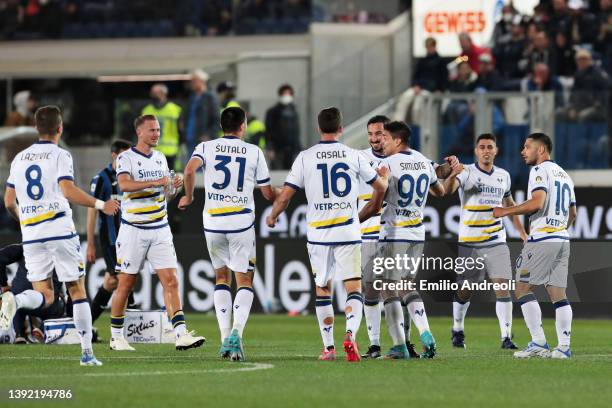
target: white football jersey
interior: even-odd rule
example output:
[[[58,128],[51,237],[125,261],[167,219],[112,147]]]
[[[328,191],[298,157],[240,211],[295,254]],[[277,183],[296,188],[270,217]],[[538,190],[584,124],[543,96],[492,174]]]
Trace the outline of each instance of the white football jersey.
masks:
[[[43,242],[47,240],[74,236],[76,232],[72,218],[72,212],[68,201],[64,196],[58,183],[63,179],[74,180],[73,163],[71,154],[50,141],[41,140],[16,155],[11,164],[7,186],[15,189],[18,203],[18,209],[23,243]]]
[[[121,222],[144,229],[154,229],[168,226],[167,215],[167,203],[163,186],[149,188],[133,192],[123,192],[121,203]],[[119,154],[117,161],[117,176],[128,173],[134,181],[149,181],[156,180],[169,175],[169,169],[164,154],[156,150],[147,155],[133,147]]]
[[[557,164],[552,161],[545,161],[531,169],[529,178],[527,199],[531,199],[533,192],[538,190],[542,190],[546,192],[546,200],[543,208],[530,216],[529,219],[530,241],[535,241],[550,240],[554,242],[564,241],[569,239],[569,234],[567,228],[569,213],[569,208],[576,205],[576,200],[573,182],[566,172]]]
[[[307,233],[308,243],[317,245],[343,245],[360,243],[360,226],[358,216],[357,204],[359,192],[359,184],[362,179],[369,184],[375,181],[377,174],[360,152],[338,142],[332,141],[322,141],[316,145],[300,153],[293,164],[285,184],[297,190],[304,188],[308,202],[307,221]]]
[[[380,229],[380,216],[382,211],[363,222],[360,227],[361,231],[361,240],[367,240],[378,241]],[[372,199],[373,189],[366,181],[367,180],[360,179],[359,185],[358,210],[359,211]],[[372,168],[377,169],[385,156],[379,154],[375,152],[370,148],[359,151],[368,162]]]
[[[506,233],[502,219],[494,219],[491,210],[495,207],[501,207],[503,199],[511,195],[511,181],[509,173],[503,169],[494,166],[491,172],[487,172],[480,168],[477,163],[464,166],[464,170],[455,178],[461,184],[458,191],[461,204],[459,235],[459,242],[474,245],[488,245],[506,242]]]
[[[271,184],[268,168],[262,150],[257,146],[246,142],[235,136],[225,136],[214,140],[200,143],[195,149],[192,156],[201,160],[204,167],[205,201],[203,216],[204,230],[208,232],[217,232],[226,233],[243,231],[253,226],[255,220],[253,191],[256,186],[263,186]]]
[[[438,180],[434,168],[434,163],[416,150],[409,150],[400,152],[384,159],[382,164],[388,167],[390,171],[389,178],[389,186],[385,198],[386,205],[381,216],[381,223],[380,242],[423,242],[425,238],[425,231],[423,223],[423,212],[425,207],[430,186],[434,185]]]

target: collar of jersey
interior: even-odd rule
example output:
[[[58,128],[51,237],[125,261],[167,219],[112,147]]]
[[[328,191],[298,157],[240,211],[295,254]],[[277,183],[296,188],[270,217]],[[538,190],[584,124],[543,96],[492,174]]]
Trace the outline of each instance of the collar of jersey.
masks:
[[[232,135],[225,135],[221,138],[228,139],[239,139],[239,137]]]
[[[404,150],[399,152],[400,154],[411,155],[412,153],[412,152],[408,150]]]
[[[322,144],[329,144],[338,143],[338,141],[328,141],[320,140],[319,143]]]
[[[34,143],[36,144],[53,144],[53,142],[49,140],[39,140]]]
[[[376,157],[381,158],[385,158],[385,156],[383,155],[381,155],[377,153],[372,149],[371,150],[372,154]]]
[[[151,158],[153,154],[153,152],[152,152],[148,155],[147,155],[142,152],[138,150],[134,147],[131,147],[131,150],[138,154],[143,156],[147,158]]]
[[[480,171],[490,176],[491,175],[494,173],[495,169],[495,167],[493,166],[491,171],[489,172],[486,171],[479,167],[478,162],[475,162],[475,167]]]

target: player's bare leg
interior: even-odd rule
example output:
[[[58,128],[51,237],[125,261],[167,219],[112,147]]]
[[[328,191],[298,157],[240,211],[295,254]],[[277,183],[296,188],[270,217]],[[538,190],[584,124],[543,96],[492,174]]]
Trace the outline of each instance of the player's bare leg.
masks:
[[[332,304],[332,288],[331,281],[328,281],[325,287],[315,286],[316,298],[315,307],[316,305],[316,312],[323,343],[323,349],[319,359],[325,361],[332,361],[336,359],[336,353],[334,343],[333,331],[334,321],[334,312]]]
[[[343,281],[347,294],[347,298],[345,306],[346,326],[346,333],[343,345],[346,353],[347,353],[347,361],[360,361],[361,359],[356,340],[357,333],[360,326],[363,314],[363,298],[361,292],[361,278],[355,278]]]
[[[550,357],[549,347],[547,343],[542,325],[542,313],[538,302],[532,291],[533,285],[523,282],[517,281],[516,285],[515,294],[522,311],[524,318],[532,339],[524,350],[513,353],[516,358],[546,357]]]
[[[125,318],[125,311],[129,294],[133,289],[137,280],[137,275],[124,273],[118,273],[118,284],[112,299],[111,308],[111,330],[110,349],[118,351],[134,351],[135,349],[129,345],[123,334],[123,330]]]
[[[571,306],[567,298],[566,289],[562,287],[551,286],[547,286],[546,289],[548,293],[549,297],[555,308],[555,323],[558,340],[558,345],[552,350],[551,357],[554,358],[563,359],[570,358],[572,354],[570,348],[571,329],[573,314]]]
[[[77,281],[67,282],[65,284],[73,303],[73,320],[81,340],[81,348],[82,352],[81,363],[82,366],[100,366],[103,364],[96,359],[93,353],[92,342],[92,320],[91,311],[85,288],[84,277],[80,277]]]
[[[199,347],[205,342],[205,338],[201,336],[196,336],[194,331],[188,332],[185,317],[182,309],[178,286],[178,279],[176,275],[176,269],[172,268],[166,268],[164,269],[158,269],[155,271],[162,285],[164,293],[164,301],[168,315],[171,319],[176,338],[176,350],[182,350]]]
[[[512,313],[513,305],[511,295],[509,289],[504,289],[502,290],[495,290],[496,302],[496,313],[500,327],[501,337],[501,349],[519,349],[512,341]],[[491,278],[492,283],[502,284],[509,288],[509,280],[501,278]]]
[[[254,297],[252,286],[254,271],[246,272],[235,272],[237,290],[233,306],[233,324],[231,329],[231,333],[228,339],[228,344],[230,351],[230,357],[232,361],[244,361],[246,358],[242,340],[243,336],[243,332],[247,322]]]
[[[231,288],[232,278],[230,269],[226,266],[224,266],[215,270],[216,282],[213,298],[216,315],[219,327],[222,345],[219,352],[222,358],[229,358],[231,350],[229,346],[229,337],[231,332],[232,322],[232,301]]]

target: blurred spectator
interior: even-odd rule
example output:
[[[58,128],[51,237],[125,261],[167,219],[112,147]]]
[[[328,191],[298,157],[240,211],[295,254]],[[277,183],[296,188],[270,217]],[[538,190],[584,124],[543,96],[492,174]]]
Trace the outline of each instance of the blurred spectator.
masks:
[[[229,81],[224,81],[218,84],[216,91],[219,99],[220,106],[220,110],[230,107],[240,107],[239,103],[235,100],[236,94],[236,86],[233,82]]]
[[[394,120],[405,121],[411,124],[418,123],[422,100],[419,96],[433,92],[440,92],[445,91],[448,86],[448,72],[445,61],[439,55],[436,48],[436,40],[430,37],[425,40],[426,56],[418,60],[413,74],[412,87],[407,90],[399,97],[394,116]]]
[[[179,133],[179,121],[182,110],[180,106],[168,100],[168,87],[164,84],[156,84],[151,87],[150,93],[151,103],[145,106],[141,113],[144,115],[155,115],[159,121],[161,132],[160,138],[157,149],[166,156],[169,168],[178,170],[181,166],[178,159],[180,138]]]
[[[198,36],[201,34],[200,17],[202,15],[203,5],[200,0],[179,0],[176,5],[175,22],[175,30],[179,35],[192,36]]]
[[[265,152],[267,148],[266,131],[265,124],[254,115],[250,112],[247,112],[247,127],[246,142],[254,144],[258,146]]]
[[[488,53],[490,51],[488,49],[476,46],[473,42],[469,34],[465,32],[461,32],[458,37],[462,51],[460,55],[462,57],[466,57],[469,59],[467,61],[470,66],[471,70],[478,74],[479,72],[479,56],[484,53]]]
[[[570,14],[571,18],[567,32],[573,45],[581,45],[594,42],[597,36],[598,25],[595,15],[584,9],[582,3],[572,4],[570,2]]]
[[[486,53],[479,55],[479,61],[480,71],[477,79],[474,84],[474,88],[482,88],[488,91],[494,91],[503,89],[502,79],[499,74],[495,67],[491,54]]]
[[[557,32],[556,37],[555,35],[556,58],[553,63],[557,69],[557,74],[560,76],[572,77],[575,72],[575,53],[564,32]]]
[[[222,1],[216,0],[209,0],[204,2],[203,3],[203,9],[201,18],[202,22],[207,28],[206,34],[210,36],[226,35],[231,33],[232,29],[232,17],[231,10]]]
[[[23,18],[23,9],[20,5],[19,0],[8,0],[4,1],[0,1],[0,40],[5,39],[10,39],[17,30]]]
[[[276,169],[289,169],[295,157],[301,149],[300,136],[300,129],[298,113],[294,101],[294,91],[291,85],[287,84],[282,84],[278,90],[278,100],[277,104],[268,109],[265,116],[265,126],[270,144],[269,148],[271,155],[271,168]]]
[[[186,141],[189,157],[196,145],[202,141],[210,140],[216,137],[219,130],[220,122],[219,103],[215,95],[209,91],[207,87],[209,76],[206,72],[198,69],[192,72],[191,82],[192,94],[187,108],[185,122]]]
[[[577,69],[574,79],[574,84],[569,102],[569,106],[567,114],[569,120],[586,121],[606,120],[609,84],[607,74],[598,67],[594,65],[590,51],[585,49],[581,49],[576,52],[576,63]]]
[[[602,64],[608,75],[612,75],[612,0],[600,0],[599,29],[599,33],[595,42],[595,48],[600,54],[602,58]]]
[[[5,120],[4,126],[12,127],[21,126],[34,126],[34,118],[33,114],[35,109],[35,101],[29,91],[25,90],[15,94],[13,98],[13,102],[15,106],[15,110],[8,115]]]
[[[495,47],[493,52],[500,74],[505,78],[517,79],[521,77],[522,73],[518,63],[521,59],[527,43],[525,35],[525,29],[521,23],[520,17],[516,16],[510,28],[510,36],[509,40]]]
[[[286,0],[281,2],[277,2],[276,11],[276,15],[285,18],[300,18],[309,17],[311,13],[310,1],[306,0]]]
[[[551,75],[549,67],[543,63],[536,63],[533,69],[532,75],[524,79],[521,83],[521,91],[527,92],[536,91],[554,91],[555,105],[557,109],[562,107],[563,103],[563,86],[556,76]]]
[[[471,67],[467,61],[462,61],[457,68],[457,77],[450,81],[448,90],[452,93],[470,93],[474,91],[476,82],[478,77],[475,72],[472,71]],[[445,122],[448,123],[454,124],[458,123],[461,119],[470,114],[470,108],[467,100],[463,100],[453,99],[448,105],[444,114]]]
[[[509,42],[512,38],[512,28],[517,18],[520,22],[520,16],[514,8],[512,4],[506,4],[502,9],[502,13],[501,18],[496,24],[494,28],[492,39],[492,46],[500,46]]]
[[[542,30],[537,33],[532,44],[526,52],[526,58],[525,71],[531,72],[536,63],[543,63],[551,67],[552,74],[556,74],[556,67],[555,63],[557,58],[555,49],[551,46],[548,35],[545,31]]]

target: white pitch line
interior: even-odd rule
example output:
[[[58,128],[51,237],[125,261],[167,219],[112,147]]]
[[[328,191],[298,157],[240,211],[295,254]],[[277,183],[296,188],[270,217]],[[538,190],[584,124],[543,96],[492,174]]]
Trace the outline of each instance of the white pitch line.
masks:
[[[156,361],[167,360],[183,360],[198,359],[199,355],[188,356],[184,355],[174,356],[155,356],[105,356],[102,360],[151,360],[152,362]],[[58,360],[73,361],[78,357],[72,356],[73,357],[63,356],[1,356],[0,360]]]
[[[247,372],[274,368],[274,365],[265,363],[246,363],[239,363],[242,367],[207,369],[173,370],[142,371],[122,372],[100,372],[61,374],[53,373],[51,377],[72,377],[76,376],[89,377],[104,377],[137,376],[149,376],[172,375],[186,375],[208,373],[218,373]],[[18,374],[4,377],[0,377],[0,379],[29,378],[50,378],[49,374]]]

